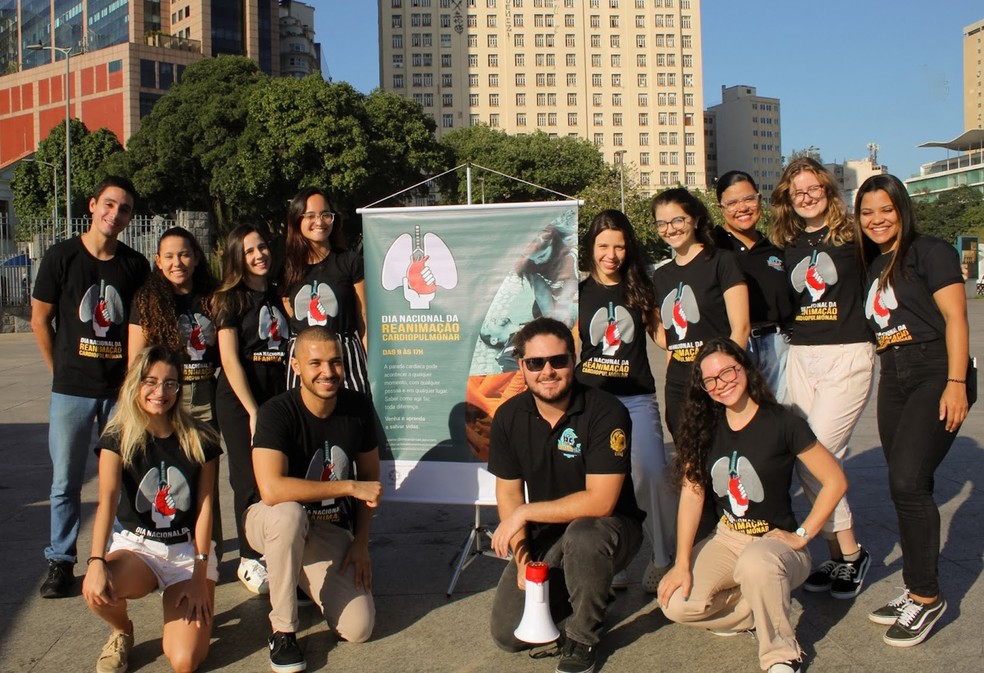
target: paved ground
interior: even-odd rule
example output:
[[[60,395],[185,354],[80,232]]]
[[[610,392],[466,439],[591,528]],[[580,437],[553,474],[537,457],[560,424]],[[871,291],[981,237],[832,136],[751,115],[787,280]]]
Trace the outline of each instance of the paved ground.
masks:
[[[811,673],[895,672],[900,670],[978,672],[984,669],[982,554],[984,550],[984,451],[984,413],[976,407],[937,475],[937,498],[943,513],[942,583],[951,605],[938,631],[917,649],[899,650],[882,645],[882,628],[867,622],[866,612],[899,594],[901,566],[893,507],[890,503],[871,403],[857,430],[846,467],[851,483],[850,498],[860,539],[876,558],[864,592],[852,602],[795,591],[797,631]],[[301,639],[311,671],[489,672],[494,671],[551,672],[556,662],[498,652],[488,634],[487,617],[502,561],[481,557],[465,571],[451,600],[446,597],[450,561],[462,544],[475,512],[469,507],[386,503],[379,510],[372,538],[378,618],[373,640],[363,645],[334,644],[313,608],[304,610]],[[0,335],[0,463],[6,466],[0,474],[0,556],[8,565],[0,590],[0,672],[92,671],[107,628],[88,612],[80,596],[54,601],[40,599],[37,592],[45,571],[42,551],[47,541],[50,470],[46,441],[49,380],[30,335]],[[609,673],[646,670],[674,672],[757,671],[756,641],[750,637],[722,639],[705,632],[668,623],[637,584],[619,596],[610,613],[610,632],[601,647],[599,670]],[[203,671],[269,671],[265,648],[267,603],[243,590],[236,580],[234,549],[222,564],[213,645]],[[137,641],[130,670],[168,671],[160,652],[161,614],[158,597],[131,603]],[[87,550],[96,495],[94,463],[90,462],[80,549]],[[971,302],[972,351],[984,356],[984,301]],[[228,545],[235,545],[230,507],[226,506],[224,524]],[[631,569],[635,578],[642,574],[644,553]],[[223,501],[232,502],[223,469]],[[483,519],[494,522],[494,510],[485,507]]]

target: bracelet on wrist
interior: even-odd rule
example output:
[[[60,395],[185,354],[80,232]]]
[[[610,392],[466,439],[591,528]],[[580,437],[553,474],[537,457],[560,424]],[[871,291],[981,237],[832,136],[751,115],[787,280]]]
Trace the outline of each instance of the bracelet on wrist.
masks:
[[[104,557],[98,556],[92,556],[87,559],[86,564],[88,566],[94,561],[99,561],[104,564],[108,565],[107,561]]]
[[[966,384],[966,379],[949,378],[948,377],[947,382],[952,382],[960,384]]]

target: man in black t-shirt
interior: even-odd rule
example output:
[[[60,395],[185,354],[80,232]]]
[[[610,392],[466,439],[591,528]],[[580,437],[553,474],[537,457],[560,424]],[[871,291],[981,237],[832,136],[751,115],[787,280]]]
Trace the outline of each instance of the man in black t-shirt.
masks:
[[[499,556],[514,555],[499,581],[492,610],[491,631],[497,646],[513,652],[530,646],[513,636],[524,610],[525,566],[536,559],[550,564],[551,612],[556,620],[569,615],[558,672],[587,673],[594,670],[595,650],[602,634],[602,623],[612,577],[632,560],[641,544],[641,522],[646,515],[637,507],[630,472],[631,421],[620,401],[607,393],[574,382],[573,339],[570,329],[555,319],[537,318],[514,335],[514,345],[528,390],[502,404],[492,422],[488,470],[496,476],[496,499],[501,522],[491,542]]]
[[[302,385],[267,401],[260,407],[253,442],[253,465],[261,501],[250,505],[245,514],[245,532],[249,545],[266,557],[273,633],[269,640],[271,668],[284,673],[306,670],[306,662],[295,638],[298,625],[296,587],[303,589],[320,608],[330,628],[348,642],[363,642],[371,636],[376,612],[371,592],[372,575],[368,547],[372,511],[378,504],[382,490],[373,410],[368,396],[343,388],[344,374],[342,347],[338,336],[321,325],[305,329],[297,338],[290,364]]]
[[[150,270],[146,258],[117,240],[132,218],[136,192],[128,179],[109,176],[98,185],[88,205],[93,218],[88,232],[54,245],[46,252],[40,264],[33,293],[31,325],[43,359],[53,375],[49,414],[49,449],[53,470],[50,498],[51,521],[50,544],[45,550],[49,571],[40,591],[44,598],[68,597],[74,580],[73,567],[77,558],[76,546],[80,520],[81,490],[94,424],[101,432],[115,405],[118,391],[126,371],[127,315],[135,290],[142,285]]]

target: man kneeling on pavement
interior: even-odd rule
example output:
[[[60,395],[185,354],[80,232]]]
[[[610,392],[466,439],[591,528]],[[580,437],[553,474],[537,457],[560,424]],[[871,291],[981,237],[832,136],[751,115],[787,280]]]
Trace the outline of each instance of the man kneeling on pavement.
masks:
[[[337,335],[323,327],[308,327],[298,337],[290,364],[302,385],[272,399],[260,408],[253,443],[253,464],[261,501],[251,505],[244,514],[247,542],[266,557],[271,605],[270,620],[274,634],[269,639],[271,669],[277,673],[293,673],[306,670],[305,659],[295,639],[298,626],[298,587],[312,598],[335,633],[348,642],[365,642],[371,635],[375,618],[368,540],[372,514],[380,499],[379,462],[372,403],[365,395],[342,388],[344,380],[343,354]]]
[[[631,422],[627,411],[613,395],[579,385],[574,379],[574,342],[571,330],[555,319],[537,318],[514,335],[515,350],[528,390],[505,402],[497,411],[492,423],[488,469],[496,478],[496,497],[500,520],[491,545],[500,556],[514,555],[499,580],[491,616],[491,633],[498,647],[513,652],[531,647],[513,634],[523,614],[526,564],[537,559],[549,564],[551,614],[556,621],[567,617],[557,673],[592,673],[613,575],[627,566],[641,546],[643,513],[636,505],[630,471]]]

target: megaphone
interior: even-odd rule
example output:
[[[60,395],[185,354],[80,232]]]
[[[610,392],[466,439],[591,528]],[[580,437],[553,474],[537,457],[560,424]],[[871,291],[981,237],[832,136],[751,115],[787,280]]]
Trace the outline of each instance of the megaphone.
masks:
[[[548,564],[543,562],[532,562],[526,565],[525,582],[525,604],[523,616],[519,625],[514,632],[515,637],[523,642],[531,644],[544,644],[552,642],[559,638],[560,634],[551,616],[549,604],[549,593]]]

